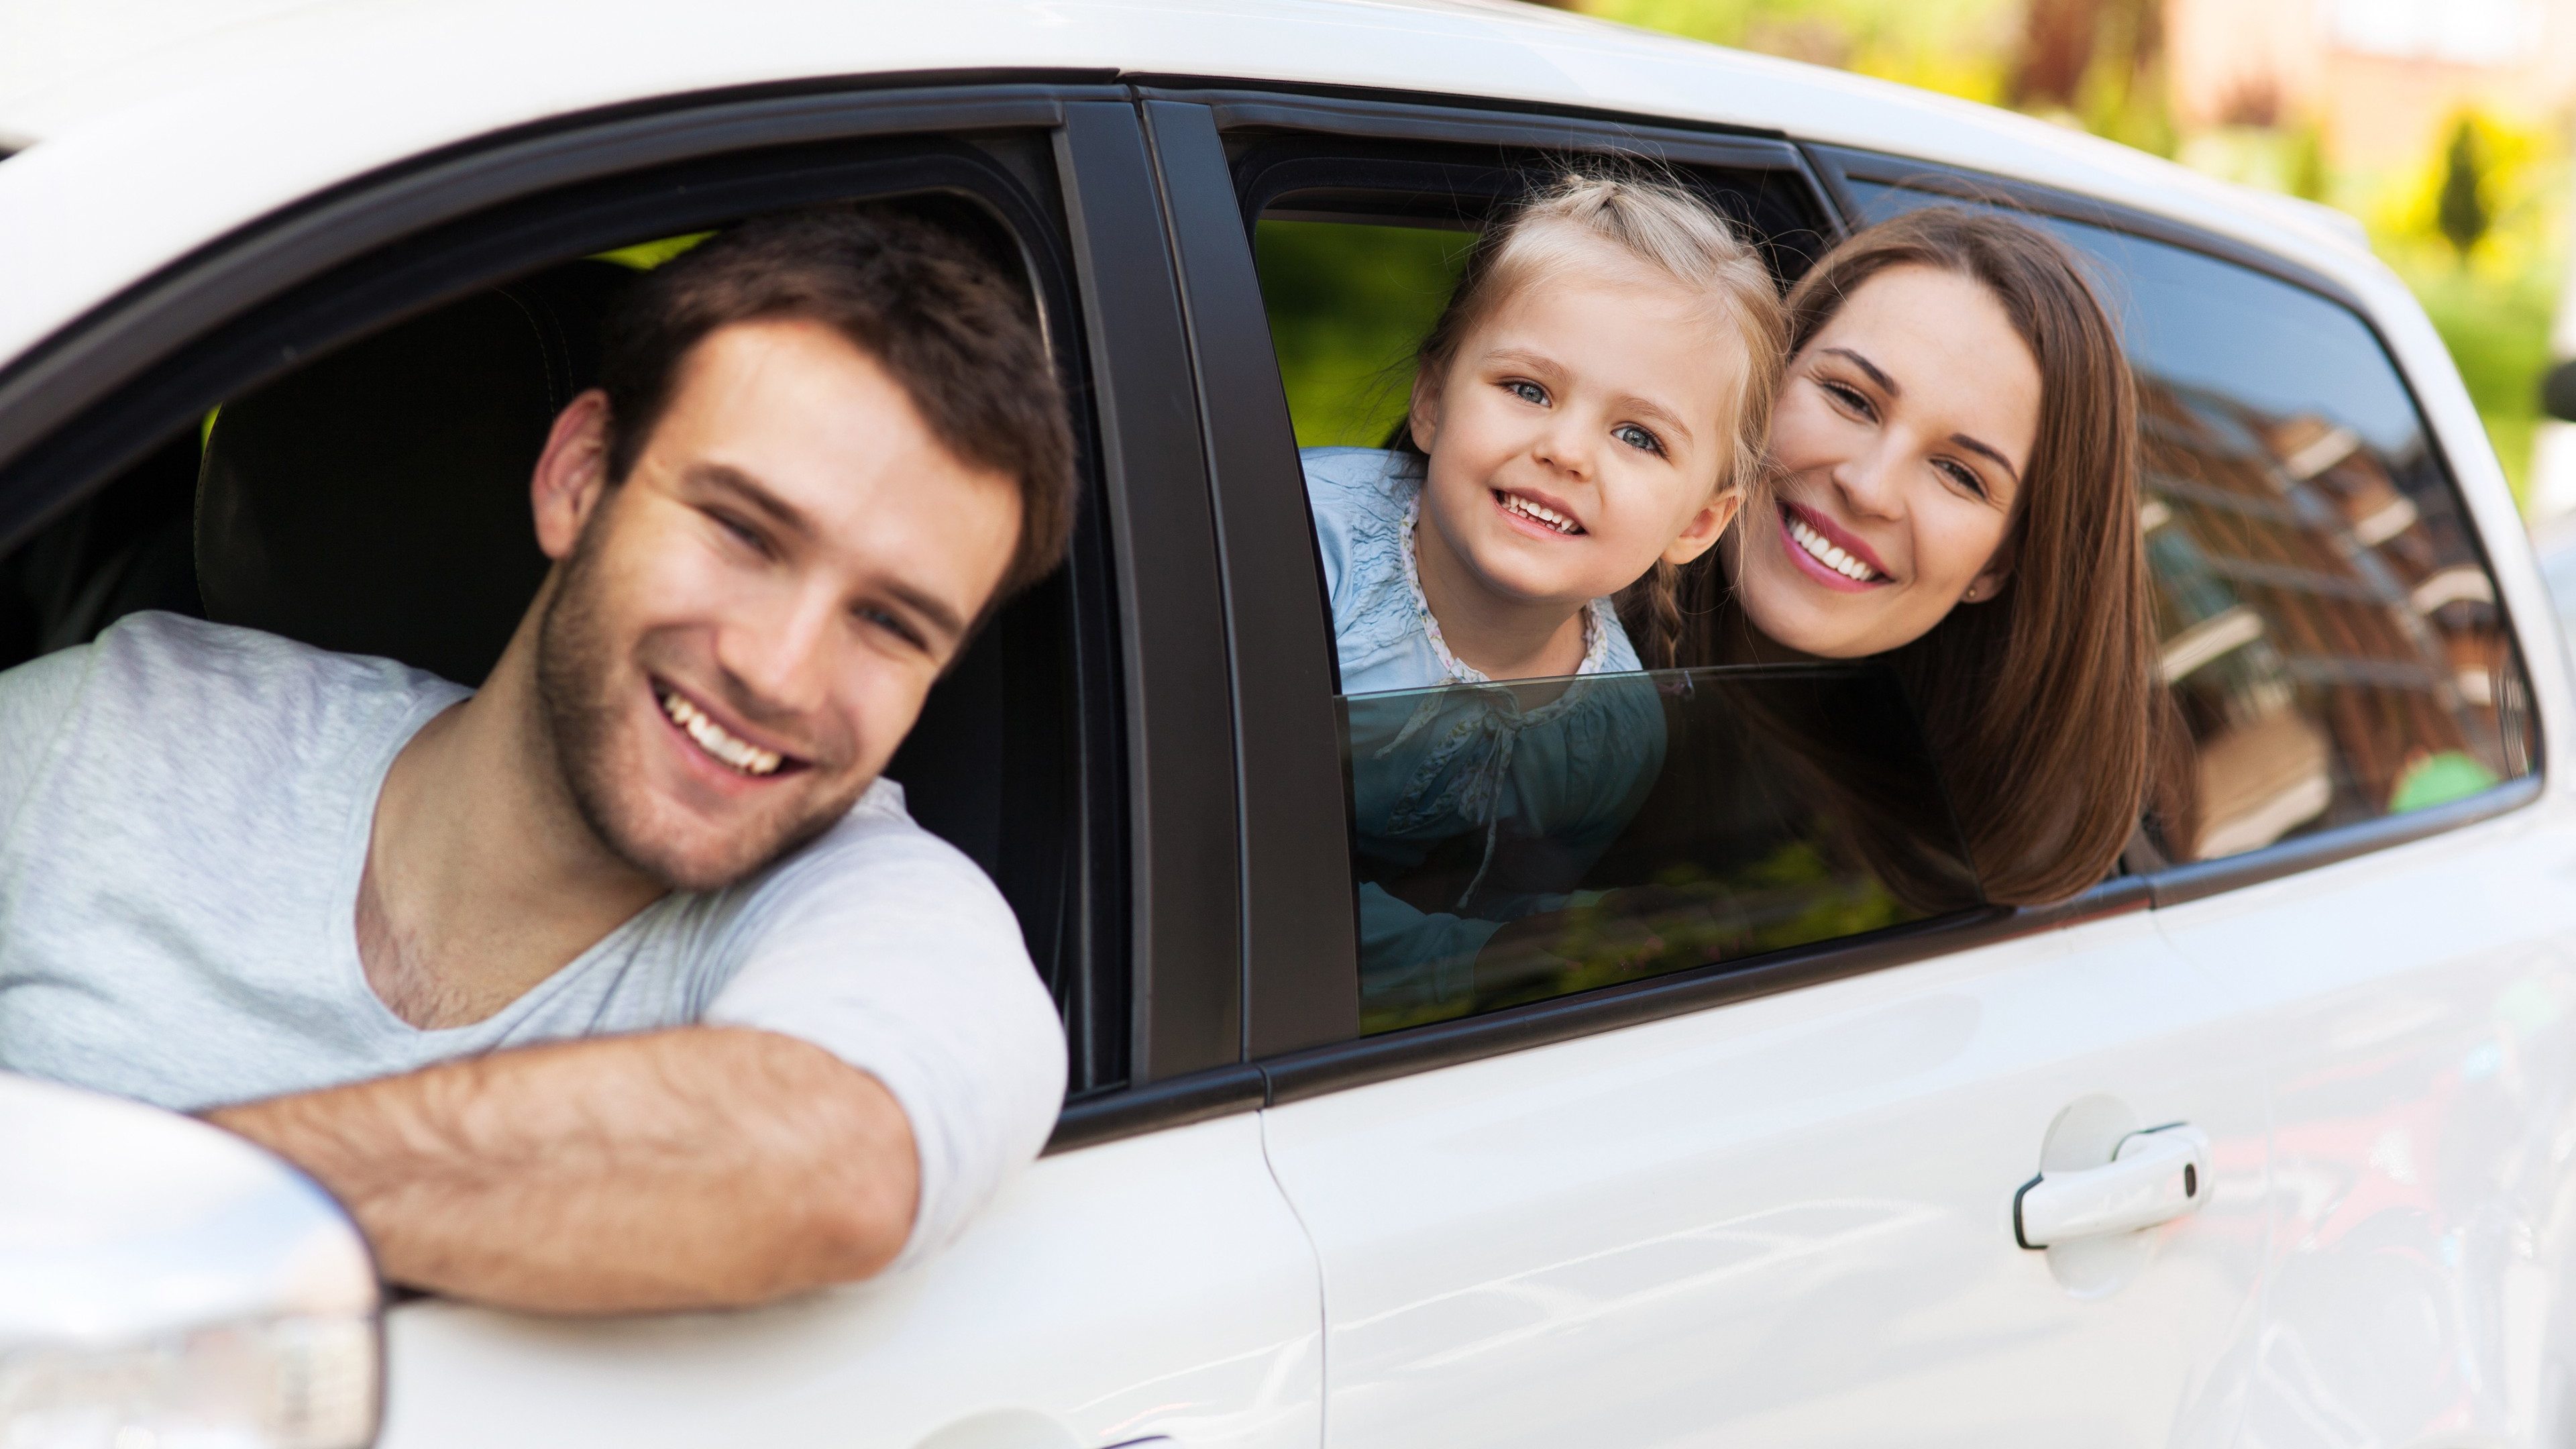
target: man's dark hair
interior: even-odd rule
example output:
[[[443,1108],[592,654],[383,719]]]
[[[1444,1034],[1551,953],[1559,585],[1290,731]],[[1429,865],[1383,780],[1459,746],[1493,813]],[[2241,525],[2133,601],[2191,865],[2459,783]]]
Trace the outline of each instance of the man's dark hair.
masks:
[[[879,362],[906,391],[935,438],[961,461],[1014,478],[1022,501],[1021,531],[996,602],[1042,578],[1062,559],[1070,533],[1076,488],[1066,405],[1026,288],[959,232],[891,205],[865,204],[770,215],[737,224],[640,278],[611,309],[604,324],[601,380],[609,402],[606,464],[611,482],[623,482],[670,401],[681,363],[696,344],[722,326],[789,317],[828,325]]]

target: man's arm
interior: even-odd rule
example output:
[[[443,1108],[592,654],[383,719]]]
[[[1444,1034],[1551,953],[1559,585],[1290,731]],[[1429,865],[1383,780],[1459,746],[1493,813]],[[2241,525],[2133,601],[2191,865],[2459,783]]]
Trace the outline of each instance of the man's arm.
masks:
[[[692,1027],[505,1051],[382,1079],[213,1110],[207,1118],[287,1157],[336,1193],[368,1234],[389,1280],[470,1299],[543,1312],[580,1313],[743,1305],[870,1275],[895,1258],[911,1231],[919,1185],[915,1142],[903,1109],[883,1084],[820,1047],[766,1030]]]

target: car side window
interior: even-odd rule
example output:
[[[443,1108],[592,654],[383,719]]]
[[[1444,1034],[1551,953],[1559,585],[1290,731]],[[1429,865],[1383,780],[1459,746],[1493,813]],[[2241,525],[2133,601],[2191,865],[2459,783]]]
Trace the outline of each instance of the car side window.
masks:
[[[1980,907],[1976,878],[1900,684],[1882,668],[1859,665],[1675,670],[1344,693],[1336,698],[1351,819],[1350,876],[1358,921],[1360,1031],[1375,1034],[1870,933]],[[1327,174],[1310,190],[1246,191],[1263,304],[1300,448],[1383,450],[1405,416],[1416,348],[1442,309],[1485,214],[1524,177],[1489,160],[1478,170],[1447,166],[1434,184],[1367,189]],[[1800,222],[1765,210],[1763,197],[1718,175],[1693,179],[1758,237]],[[1332,525],[1334,476],[1385,454],[1306,454],[1310,504]]]
[[[2361,317],[2319,293],[2216,257],[2089,223],[2034,217],[2093,261],[2118,309],[2140,391],[2143,454],[2141,510],[2161,641],[2160,669],[2190,733],[2189,803],[2158,843],[2168,860],[2217,860],[2320,831],[2460,800],[2534,771],[2535,750],[2526,679],[2471,526],[2400,372]],[[1871,220],[1948,199],[1901,187],[1853,182]]]
[[[127,614],[156,609],[271,633],[329,650],[390,658],[471,686],[491,670],[547,571],[529,516],[529,477],[557,412],[598,381],[600,323],[636,274],[677,254],[723,217],[693,217],[690,232],[548,260],[411,315],[302,349],[310,360],[232,391],[0,558],[0,668],[93,639]],[[1100,744],[1111,703],[1076,640],[1104,635],[1101,538],[1086,530],[1065,567],[1002,606],[946,671],[884,774],[904,787],[909,814],[977,862],[1013,905],[1032,957],[1068,1017],[1073,1092],[1116,1085],[1124,1069],[1123,1036],[1093,1023],[1124,1019],[1123,1002],[1104,1004],[1085,922],[1109,913],[1085,895],[1099,849],[1085,822],[1102,814]],[[1063,241],[1047,232],[1044,207],[987,182],[1000,201],[928,194],[905,171],[878,193],[1016,263],[1068,372],[1082,367]],[[1089,418],[1075,417],[1088,494],[1099,487]],[[775,184],[795,204],[825,185],[790,169]],[[1030,136],[1024,149],[1045,158],[1044,137]]]

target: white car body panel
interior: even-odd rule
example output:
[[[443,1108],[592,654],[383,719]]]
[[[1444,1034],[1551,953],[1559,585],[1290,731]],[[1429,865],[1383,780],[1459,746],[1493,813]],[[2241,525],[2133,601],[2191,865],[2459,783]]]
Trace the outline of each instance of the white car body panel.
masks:
[[[1268,1113],[1272,1161],[1324,1261],[1333,1444],[1358,1449],[1442,1443],[1493,1445],[2174,1445],[2231,1445],[2258,1353],[2267,1199],[2261,1053],[2224,991],[2182,963],[2141,913],[2057,933],[1294,1103]],[[2048,1256],[2016,1247],[2011,1207],[2060,1108],[2096,1092],[2124,1100],[2147,1126],[2185,1120],[2210,1134],[2215,1178],[2202,1210],[2144,1234],[2107,1297],[2055,1282]]]
[[[2357,1444],[2532,1445],[2566,1443],[2576,1416],[2576,1329],[2567,1292],[2576,1228],[2576,848],[2563,822],[2534,810],[2156,913],[2158,925],[2186,957],[2225,983],[2272,1057],[2273,1183],[2266,1339],[2248,1412],[2248,1443],[2278,1449]]]
[[[450,1303],[418,1302],[390,1316],[387,1425],[380,1449],[611,1444],[627,1449],[718,1444],[908,1446],[948,1431],[963,1449],[1069,1449],[1167,1435],[1187,1444],[1246,1449],[1312,1448],[1321,1436],[1320,1312],[1314,1263],[1263,1162],[1257,1117],[1247,1113],[1050,1157],[1024,1176],[949,1250],[914,1271],[760,1311],[619,1320],[540,1320]]]
[[[948,1443],[1033,1448],[1163,1434],[1197,1445],[1583,1442],[2542,1446],[2576,1440],[2576,1345],[2568,1335],[2576,1166],[2576,799],[2554,773],[2529,808],[2405,846],[2193,903],[1048,1158],[948,1255],[903,1278],[755,1313],[624,1323],[538,1322],[436,1302],[395,1312],[388,1445],[741,1442],[911,1445],[976,1413],[1008,1411]],[[1403,0],[968,0],[937,6],[748,0],[715,8],[656,0],[257,0],[4,4],[0,24],[0,182],[0,368],[192,251],[334,186],[497,131],[653,97],[822,77],[1078,71],[1368,87],[1759,128],[2028,180],[2164,216],[2283,256],[2350,290],[2405,371],[2465,497],[2522,640],[2547,761],[2576,757],[2576,705],[2543,583],[2473,406],[2428,319],[2343,225],[2066,130],[1884,84],[1506,4]],[[2120,1292],[2079,1300],[2010,1240],[2009,1205],[2053,1113],[2102,1090],[2204,1127],[2219,1146],[2219,1188],[2203,1213],[2153,1232],[2153,1260]]]

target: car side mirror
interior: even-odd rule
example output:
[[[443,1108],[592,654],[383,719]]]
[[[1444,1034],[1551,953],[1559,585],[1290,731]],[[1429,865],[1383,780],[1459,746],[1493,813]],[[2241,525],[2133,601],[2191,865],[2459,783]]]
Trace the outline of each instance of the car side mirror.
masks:
[[[279,1158],[221,1128],[142,1104],[0,1073],[0,1444],[22,1449],[128,1449],[132,1446],[237,1446],[241,1449],[366,1449],[378,1432],[382,1361],[380,1281],[364,1237],[328,1193]]]
[[[2541,388],[2541,405],[2544,413],[2558,420],[2576,422],[2576,358],[2555,364],[2545,376]]]

